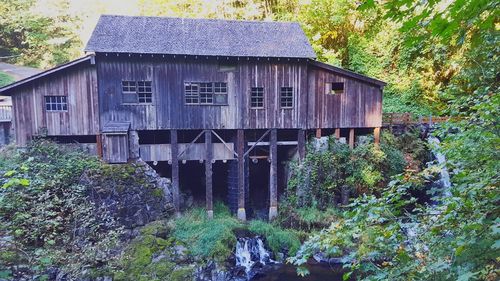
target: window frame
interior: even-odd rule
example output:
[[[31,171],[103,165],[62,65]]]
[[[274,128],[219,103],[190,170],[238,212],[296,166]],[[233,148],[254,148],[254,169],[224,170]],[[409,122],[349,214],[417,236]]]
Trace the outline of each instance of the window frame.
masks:
[[[294,107],[294,91],[293,87],[289,86],[282,86],[280,89],[280,108],[283,109],[293,109]],[[285,99],[286,105],[283,105],[284,101]],[[289,101],[291,105],[287,106]],[[284,96],[284,94],[286,94],[289,96]]]
[[[216,82],[184,81],[184,105],[189,106],[228,106],[228,87],[227,82]],[[223,97],[224,102],[217,102],[219,97]]]
[[[122,98],[122,105],[152,105],[154,102],[153,85],[152,80],[121,80]],[[125,101],[124,97],[128,95],[130,96],[135,95],[135,101],[131,102]],[[126,82],[129,85],[125,85]]]
[[[331,81],[333,82],[329,82],[329,87],[330,85],[329,91],[326,93],[333,95],[339,95],[345,93],[345,82],[341,81]],[[334,85],[335,85],[337,86],[341,85],[341,89],[333,89],[338,87],[334,87]]]
[[[68,112],[68,107],[69,109],[68,102],[68,97],[65,95],[45,95],[44,98],[45,103],[45,107],[44,107],[46,112],[57,113],[64,112]],[[56,109],[48,108],[53,106],[57,107],[55,108]],[[55,99],[55,101],[51,101],[50,99]],[[60,105],[60,109],[56,108]],[[60,101],[57,100],[60,99]]]
[[[251,87],[250,92],[250,108],[253,109],[264,109],[265,107],[265,98],[264,87],[258,86],[256,87]],[[260,106],[258,105],[254,106],[254,101],[256,105],[257,104],[261,104]]]

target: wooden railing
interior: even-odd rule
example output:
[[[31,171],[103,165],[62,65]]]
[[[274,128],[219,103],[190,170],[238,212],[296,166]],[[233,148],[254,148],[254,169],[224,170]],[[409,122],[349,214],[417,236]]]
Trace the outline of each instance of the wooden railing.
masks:
[[[10,122],[12,117],[12,106],[10,105],[3,105],[1,106],[0,107],[0,122]]]
[[[431,125],[436,123],[440,123],[447,122],[451,118],[447,116],[417,116],[410,113],[383,113],[383,126],[399,126],[403,125],[403,126],[419,124],[427,124]]]

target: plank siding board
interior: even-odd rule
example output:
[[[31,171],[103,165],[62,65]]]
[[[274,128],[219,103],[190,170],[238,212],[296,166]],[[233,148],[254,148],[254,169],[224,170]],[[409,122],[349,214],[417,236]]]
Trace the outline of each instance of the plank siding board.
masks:
[[[347,77],[333,71],[328,70],[312,66],[308,66],[308,71],[309,79],[308,92],[310,93],[308,107],[307,124],[308,128],[368,128],[380,126],[382,117],[381,107],[382,91],[378,86]],[[344,93],[340,94],[328,94],[328,84],[332,82],[344,82]]]

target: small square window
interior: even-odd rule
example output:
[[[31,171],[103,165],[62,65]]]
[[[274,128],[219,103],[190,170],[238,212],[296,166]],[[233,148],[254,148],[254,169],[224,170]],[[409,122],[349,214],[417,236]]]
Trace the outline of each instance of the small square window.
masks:
[[[293,106],[293,88],[291,87],[281,87],[280,98],[280,104],[281,108],[292,108]]]
[[[45,107],[46,111],[67,111],[68,109],[67,100],[67,96],[45,96]]]
[[[186,82],[185,85],[185,103],[190,105],[193,104],[199,104],[199,90],[198,83],[194,83]]]
[[[152,82],[150,81],[138,81],[137,84],[137,89],[138,103],[152,103]]]
[[[251,90],[251,108],[264,108],[264,88],[262,87],[252,87]]]
[[[344,82],[332,82],[331,85],[331,89],[330,94],[342,94],[344,91]]]

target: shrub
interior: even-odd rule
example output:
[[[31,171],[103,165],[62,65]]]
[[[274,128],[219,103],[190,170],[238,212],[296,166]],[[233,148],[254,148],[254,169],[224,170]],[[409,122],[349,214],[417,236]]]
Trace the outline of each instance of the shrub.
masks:
[[[249,223],[248,229],[252,232],[260,235],[265,237],[267,243],[271,249],[274,253],[283,252],[293,255],[297,252],[301,244],[299,239],[297,235],[294,231],[290,230],[286,230],[278,227],[266,222],[259,220],[254,220]]]

